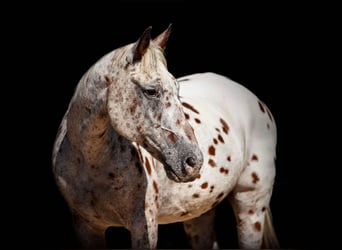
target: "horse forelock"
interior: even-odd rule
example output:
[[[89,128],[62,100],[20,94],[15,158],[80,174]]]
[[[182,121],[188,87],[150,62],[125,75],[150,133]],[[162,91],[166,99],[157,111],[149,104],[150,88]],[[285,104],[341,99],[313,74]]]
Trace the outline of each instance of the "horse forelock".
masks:
[[[141,70],[144,72],[149,72],[158,71],[163,67],[167,68],[167,63],[162,50],[158,47],[155,45],[151,43],[149,47],[142,58],[141,63]]]

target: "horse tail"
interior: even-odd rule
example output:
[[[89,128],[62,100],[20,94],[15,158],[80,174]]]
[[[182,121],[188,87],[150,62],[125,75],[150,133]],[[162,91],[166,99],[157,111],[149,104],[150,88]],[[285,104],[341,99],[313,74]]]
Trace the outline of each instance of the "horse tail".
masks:
[[[280,248],[279,242],[273,226],[272,217],[271,211],[269,206],[267,206],[265,213],[265,219],[263,235],[263,244],[262,242],[263,248],[272,249],[276,249]]]

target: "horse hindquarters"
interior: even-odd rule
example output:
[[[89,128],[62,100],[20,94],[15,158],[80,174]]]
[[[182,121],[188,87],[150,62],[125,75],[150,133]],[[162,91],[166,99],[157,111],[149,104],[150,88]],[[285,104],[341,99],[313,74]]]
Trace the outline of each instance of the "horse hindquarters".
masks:
[[[247,165],[240,177],[237,185],[234,189],[229,198],[235,214],[237,222],[237,226],[240,248],[260,249],[262,245],[268,248],[279,248],[278,242],[272,224],[270,213],[271,213],[269,205],[272,194],[275,172],[274,154],[263,153],[261,144],[254,148],[257,149],[258,153],[253,154],[248,158]],[[264,147],[265,149],[269,149],[269,147]]]

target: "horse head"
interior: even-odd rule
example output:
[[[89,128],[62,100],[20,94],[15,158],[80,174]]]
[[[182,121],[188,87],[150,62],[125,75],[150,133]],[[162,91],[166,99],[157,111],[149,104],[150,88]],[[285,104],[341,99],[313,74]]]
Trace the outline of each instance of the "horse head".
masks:
[[[115,50],[112,55],[112,63],[108,68],[108,73],[105,77],[108,84],[108,92],[107,105],[112,127],[122,136],[142,146],[164,165],[168,177],[177,182],[185,182],[194,180],[198,175],[203,162],[203,156],[196,139],[193,129],[185,117],[179,97],[179,85],[174,76],[168,71],[164,52],[171,29],[170,25],[166,30],[154,39],[151,39],[151,27],[147,28],[136,42]]]

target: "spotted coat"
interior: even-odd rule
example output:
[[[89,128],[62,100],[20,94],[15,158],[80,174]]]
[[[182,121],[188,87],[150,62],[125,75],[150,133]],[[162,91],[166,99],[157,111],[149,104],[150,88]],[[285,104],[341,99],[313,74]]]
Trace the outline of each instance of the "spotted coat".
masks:
[[[214,229],[214,209],[224,199],[229,198],[236,216],[240,248],[260,248],[263,240],[267,247],[275,247],[277,242],[270,217],[269,205],[275,174],[276,127],[274,119],[265,104],[243,86],[227,78],[213,73],[202,73],[182,77],[177,80],[167,72],[162,63],[155,72],[139,71],[139,62],[156,48],[150,43],[148,29],[137,42],[107,55],[83,76],[59,128],[53,151],[53,170],[57,184],[72,212],[76,233],[84,247],[97,248],[105,247],[105,230],[111,226],[126,227],[131,232],[132,248],[156,248],[158,238],[158,225],[184,221],[184,227],[193,248],[209,248],[217,246]],[[168,30],[152,40],[159,48],[164,49],[169,32]],[[130,78],[123,80],[127,71],[131,71]],[[116,68],[112,68],[114,57]]]

